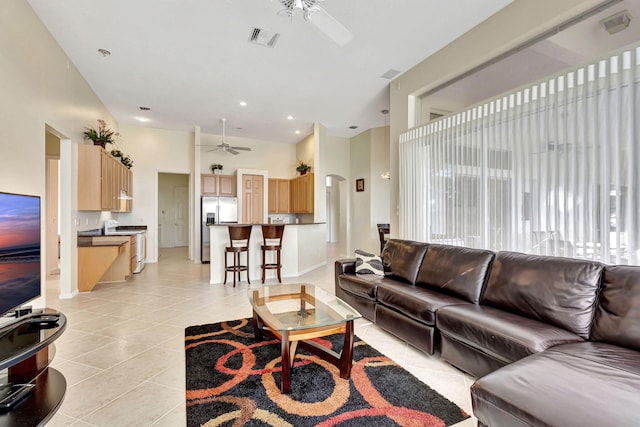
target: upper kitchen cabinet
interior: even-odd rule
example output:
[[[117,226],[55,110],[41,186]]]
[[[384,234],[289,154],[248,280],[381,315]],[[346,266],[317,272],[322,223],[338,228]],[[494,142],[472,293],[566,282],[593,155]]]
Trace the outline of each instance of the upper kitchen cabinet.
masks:
[[[130,212],[132,208],[132,201],[130,197],[132,193],[133,181],[132,172],[117,159],[100,146],[85,144],[80,144],[78,148],[78,210],[91,211],[103,211]]]
[[[201,176],[201,192],[203,196],[223,196],[234,197],[237,195],[236,188],[236,180],[235,176],[229,175],[203,174]]]
[[[290,180],[290,213],[314,213],[314,173],[308,173]]]
[[[268,179],[268,209],[269,213],[290,213],[290,181],[287,179]]]

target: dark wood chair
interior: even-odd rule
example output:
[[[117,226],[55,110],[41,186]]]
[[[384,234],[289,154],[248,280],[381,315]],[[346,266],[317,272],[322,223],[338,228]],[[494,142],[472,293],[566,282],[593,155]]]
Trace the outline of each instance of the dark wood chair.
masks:
[[[266,274],[266,270],[271,269],[275,269],[277,272],[277,278],[279,283],[281,283],[281,258],[282,240],[285,224],[279,224],[277,225],[262,225],[263,243],[261,247],[262,253],[262,282],[264,285]],[[266,257],[267,251],[276,251],[276,263],[266,263]]]
[[[233,285],[235,288],[236,282],[236,273],[238,281],[242,280],[240,275],[242,271],[246,272],[247,281],[250,285],[249,270],[249,245],[252,226],[250,225],[240,225],[236,226],[228,225],[230,245],[225,248],[225,278],[224,285],[227,281],[227,272],[233,272]],[[228,254],[233,253],[233,265],[228,265]],[[245,255],[245,265],[241,264],[241,255],[244,251]]]
[[[382,253],[382,249],[383,251],[385,245],[388,240],[390,232],[390,225],[388,224],[377,224],[377,226],[380,242],[380,253]]]

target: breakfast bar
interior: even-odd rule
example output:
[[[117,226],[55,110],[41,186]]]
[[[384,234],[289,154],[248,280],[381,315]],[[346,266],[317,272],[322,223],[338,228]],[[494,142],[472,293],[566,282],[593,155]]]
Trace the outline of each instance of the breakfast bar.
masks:
[[[326,223],[308,223],[306,224],[286,224],[282,242],[281,261],[282,267],[281,272],[282,278],[296,277],[327,264],[326,253]],[[219,284],[224,282],[224,264],[225,248],[229,243],[228,225],[222,224],[209,225],[210,239],[210,284]],[[249,278],[261,284],[261,247],[263,240],[261,224],[253,224],[249,247]],[[275,278],[275,271],[267,271],[267,279]],[[244,273],[241,281],[245,280]],[[267,254],[268,257],[274,254]]]

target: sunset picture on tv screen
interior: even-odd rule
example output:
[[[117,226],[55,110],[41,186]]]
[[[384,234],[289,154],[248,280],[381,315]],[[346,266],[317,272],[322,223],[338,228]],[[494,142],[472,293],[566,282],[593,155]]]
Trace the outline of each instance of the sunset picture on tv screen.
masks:
[[[40,295],[40,201],[39,197],[0,193],[0,314]]]

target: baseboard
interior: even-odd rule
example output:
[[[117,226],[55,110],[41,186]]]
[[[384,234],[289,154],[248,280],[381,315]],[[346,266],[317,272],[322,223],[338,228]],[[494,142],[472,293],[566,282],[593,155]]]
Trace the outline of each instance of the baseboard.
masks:
[[[79,293],[77,290],[70,293],[62,293],[59,295],[59,299],[71,299],[78,295]]]
[[[327,262],[325,261],[323,262],[318,264],[314,266],[308,268],[297,273],[299,274],[292,276],[289,277],[297,277],[301,275],[303,275],[312,271],[316,269],[327,265]]]

